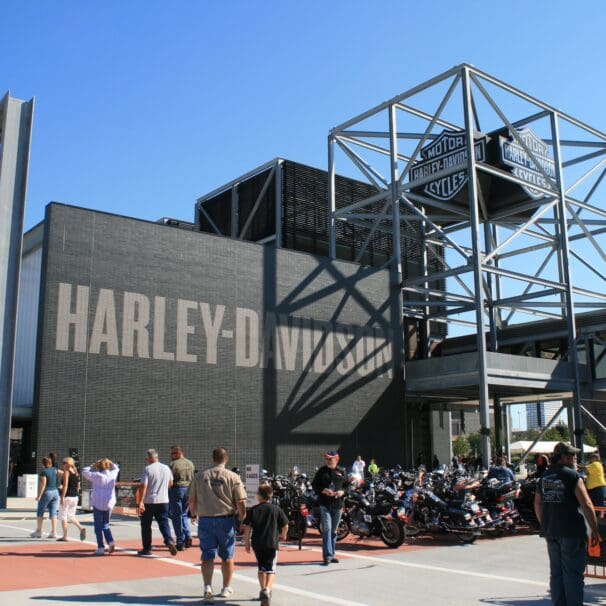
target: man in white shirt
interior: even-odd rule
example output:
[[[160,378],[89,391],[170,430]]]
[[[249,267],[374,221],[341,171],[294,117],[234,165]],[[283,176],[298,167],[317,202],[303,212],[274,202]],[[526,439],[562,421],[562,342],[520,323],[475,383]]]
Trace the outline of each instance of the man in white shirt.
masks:
[[[364,461],[360,455],[358,455],[352,465],[352,473],[360,477],[360,479],[364,479],[364,473],[366,465],[365,461]]]
[[[143,473],[141,480],[142,490],[141,501],[138,507],[138,512],[141,521],[142,549],[138,551],[138,555],[144,556],[152,554],[152,532],[151,528],[153,519],[155,518],[166,545],[173,556],[177,554],[177,549],[173,541],[169,524],[169,496],[168,492],[173,483],[173,476],[169,467],[159,462],[157,451],[149,448],[146,459],[148,464]]]

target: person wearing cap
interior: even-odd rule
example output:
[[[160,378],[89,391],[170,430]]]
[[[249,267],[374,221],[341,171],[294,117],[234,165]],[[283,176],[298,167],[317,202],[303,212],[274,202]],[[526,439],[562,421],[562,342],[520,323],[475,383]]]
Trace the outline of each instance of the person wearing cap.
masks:
[[[317,495],[320,512],[322,539],[323,565],[339,562],[335,556],[337,528],[340,522],[343,505],[343,499],[348,483],[346,470],[338,465],[340,455],[335,451],[330,451],[324,454],[325,465],[318,469],[312,482],[312,487]]]
[[[606,482],[604,472],[604,467],[600,460],[598,452],[588,454],[588,464],[584,467],[587,473],[586,484],[587,490],[592,502],[595,507],[604,507],[606,500]]]
[[[584,574],[587,556],[586,518],[591,530],[591,545],[599,543],[597,519],[590,499],[582,479],[576,469],[576,455],[580,450],[564,442],[559,442],[554,449],[552,457],[552,466],[548,468],[540,479],[534,502],[535,513],[540,524],[540,535],[546,539],[550,566],[550,590],[552,603],[557,606],[582,606],[583,600]]]

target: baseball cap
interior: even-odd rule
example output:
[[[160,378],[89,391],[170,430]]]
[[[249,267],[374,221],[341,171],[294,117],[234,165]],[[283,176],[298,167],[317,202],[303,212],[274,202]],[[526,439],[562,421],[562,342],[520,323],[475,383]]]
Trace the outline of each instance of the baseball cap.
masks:
[[[572,455],[580,452],[580,449],[573,447],[571,444],[563,442],[558,442],[554,448],[553,455]]]
[[[340,458],[338,453],[336,451],[332,450],[330,450],[323,455],[325,460],[326,458],[327,460],[335,458],[338,459]]]

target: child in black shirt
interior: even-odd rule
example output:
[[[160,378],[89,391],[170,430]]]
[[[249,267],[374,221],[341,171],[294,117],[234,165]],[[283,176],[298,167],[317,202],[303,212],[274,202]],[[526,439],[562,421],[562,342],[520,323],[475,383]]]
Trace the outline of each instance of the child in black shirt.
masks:
[[[260,594],[261,606],[269,606],[271,598],[271,590],[275,579],[277,556],[280,540],[286,540],[288,525],[288,519],[281,509],[270,502],[273,492],[272,487],[268,484],[261,484],[256,495],[259,504],[249,510],[243,524],[245,547],[247,553],[251,552],[251,530],[252,532],[252,546],[258,565],[258,577],[261,589]]]

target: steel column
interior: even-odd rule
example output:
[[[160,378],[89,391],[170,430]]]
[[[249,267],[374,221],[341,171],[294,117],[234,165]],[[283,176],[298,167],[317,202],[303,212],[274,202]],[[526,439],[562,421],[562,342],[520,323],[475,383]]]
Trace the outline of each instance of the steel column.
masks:
[[[13,372],[17,315],[18,288],[22,249],[22,238],[34,101],[25,102],[14,99],[8,93],[0,102],[0,509],[5,509],[7,501],[7,485],[10,451],[10,442],[13,388]]]
[[[463,71],[463,106],[465,122],[467,157],[468,191],[472,238],[472,256],[474,279],[474,288],[476,297],[475,316],[477,328],[477,343],[479,374],[479,393],[481,433],[482,437],[482,456],[484,466],[488,467],[490,456],[490,435],[489,402],[487,368],[487,350],[485,337],[484,322],[485,295],[483,285],[480,227],[476,173],[476,165],[474,145],[474,133],[470,75],[469,70],[466,66]]]
[[[557,114],[553,112],[550,117],[552,133],[557,186],[559,191],[558,200],[558,212],[560,236],[560,253],[562,261],[562,267],[565,287],[566,317],[568,332],[568,359],[572,366],[574,385],[572,402],[575,425],[574,430],[573,444],[581,450],[579,459],[583,457],[583,420],[581,410],[581,400],[578,352],[576,342],[576,335],[575,312],[573,296],[574,293],[570,265],[570,255],[568,237],[568,230],[565,193],[560,145],[559,140],[559,127]]]
[[[329,257],[334,260],[336,257],[336,226],[335,222],[336,202],[335,179],[335,170],[334,147],[335,143],[334,139],[331,135],[328,139],[328,186],[329,208],[328,218],[329,242]]]

